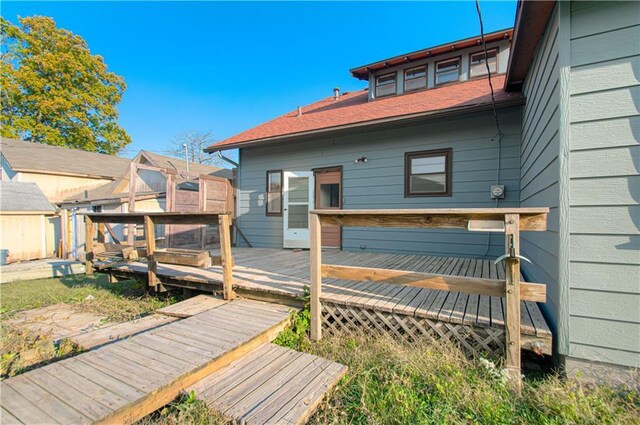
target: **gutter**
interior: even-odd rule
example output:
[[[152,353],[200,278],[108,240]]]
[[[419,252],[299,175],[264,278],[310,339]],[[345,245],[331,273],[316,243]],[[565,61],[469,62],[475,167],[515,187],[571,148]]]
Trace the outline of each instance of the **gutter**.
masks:
[[[298,138],[316,136],[322,134],[329,134],[342,131],[347,132],[351,130],[358,130],[369,127],[382,127],[389,124],[400,123],[409,123],[422,120],[426,118],[431,119],[458,115],[464,113],[485,111],[492,109],[492,103],[465,106],[457,108],[451,108],[444,110],[432,111],[386,118],[364,121],[356,123],[289,134],[228,144],[219,146],[213,145],[204,149],[205,152],[210,153],[231,149],[249,147],[255,145],[259,145],[279,142],[283,142]],[[496,108],[505,108],[513,106],[521,106],[526,102],[523,96],[516,99],[506,100],[496,103]]]

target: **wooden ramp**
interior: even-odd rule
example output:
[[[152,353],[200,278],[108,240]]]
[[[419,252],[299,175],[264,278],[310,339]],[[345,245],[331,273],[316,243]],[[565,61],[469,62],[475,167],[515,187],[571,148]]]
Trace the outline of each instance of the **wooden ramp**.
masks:
[[[198,398],[204,400],[208,406],[237,423],[248,424],[294,424],[305,423],[320,403],[327,392],[333,388],[347,371],[347,367],[342,365],[310,354],[302,353],[272,344],[268,343],[260,346],[247,355],[235,361],[194,385],[188,390],[193,390]]]
[[[182,391],[232,362],[275,338],[288,322],[289,309],[279,305],[243,300],[236,300],[204,312],[104,346],[95,350],[39,368],[0,382],[0,412],[3,424],[21,423],[38,424],[130,423],[169,403]]]

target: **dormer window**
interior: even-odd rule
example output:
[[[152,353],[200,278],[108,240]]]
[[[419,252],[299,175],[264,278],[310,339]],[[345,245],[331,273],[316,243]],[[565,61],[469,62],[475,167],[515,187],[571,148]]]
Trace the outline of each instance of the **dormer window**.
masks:
[[[423,65],[405,70],[404,79],[404,90],[409,91],[427,87],[427,66]]]
[[[376,78],[376,92],[375,90],[376,97],[380,97],[392,95],[396,94],[396,73],[391,73],[389,74],[381,75]]]
[[[460,77],[461,62],[461,58],[460,57],[441,61],[436,63],[435,68],[435,84],[438,85],[458,81]]]
[[[482,76],[487,75],[487,68],[486,63],[488,61],[489,69],[492,74],[497,72],[497,49],[492,49],[487,51],[487,54],[483,51],[476,53],[470,54],[470,78],[478,77]]]

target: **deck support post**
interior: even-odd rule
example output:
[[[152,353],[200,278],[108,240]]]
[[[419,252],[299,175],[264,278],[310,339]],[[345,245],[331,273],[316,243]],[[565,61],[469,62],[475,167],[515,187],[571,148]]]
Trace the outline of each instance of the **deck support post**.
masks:
[[[223,298],[226,300],[230,300],[236,297],[233,291],[233,260],[231,248],[230,229],[230,218],[229,214],[220,214],[218,217],[218,221],[220,245],[221,259],[223,274]]]
[[[94,224],[90,216],[85,216],[85,271],[86,275],[93,275],[93,257],[94,259],[93,250]]]
[[[155,288],[157,284],[157,263],[155,259],[154,252],[156,251],[155,232],[155,222],[151,217],[144,215],[144,232],[146,241],[147,249],[148,275],[148,285]]]
[[[320,300],[321,296],[321,286],[322,282],[321,265],[322,261],[321,256],[321,225],[320,216],[314,213],[309,214],[310,220],[310,310],[311,332],[311,339],[316,341],[322,339],[321,306]]]
[[[505,333],[506,351],[506,364],[509,375],[517,391],[521,391],[521,375],[520,310],[521,305],[520,292],[520,256],[519,241],[520,219],[519,214],[505,214],[505,247],[506,251],[509,255],[506,259],[505,269],[506,283],[505,297],[506,303]]]

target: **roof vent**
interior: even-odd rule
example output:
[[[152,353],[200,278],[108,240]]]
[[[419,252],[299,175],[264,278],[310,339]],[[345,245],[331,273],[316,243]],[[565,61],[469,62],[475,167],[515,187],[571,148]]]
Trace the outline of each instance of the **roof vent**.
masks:
[[[302,116],[302,109],[299,105],[298,107],[298,111],[297,115],[298,117]]]
[[[333,90],[334,94],[334,100],[338,100],[340,96],[340,89],[337,87],[336,86]]]

